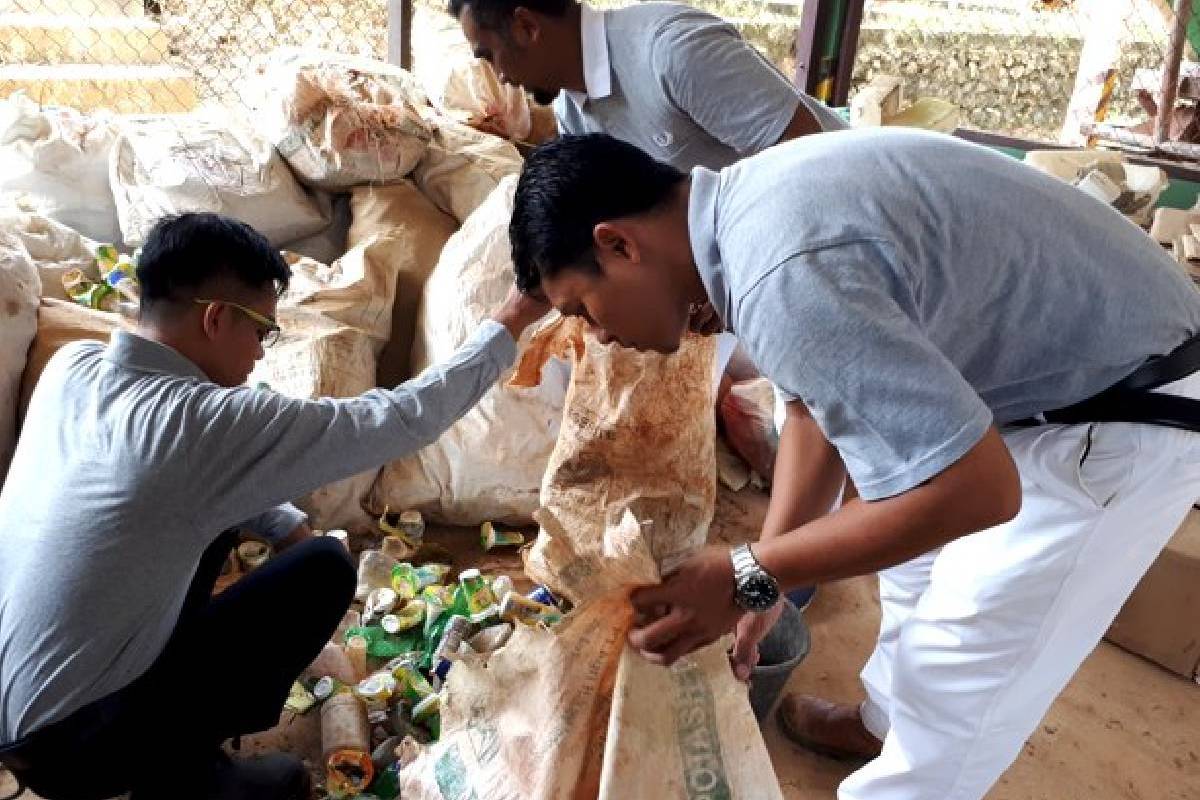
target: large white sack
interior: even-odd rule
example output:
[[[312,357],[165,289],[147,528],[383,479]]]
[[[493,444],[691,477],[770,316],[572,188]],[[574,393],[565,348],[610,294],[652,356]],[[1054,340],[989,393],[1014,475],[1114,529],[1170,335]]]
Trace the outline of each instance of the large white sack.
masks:
[[[17,93],[5,100],[0,100],[0,206],[44,215],[101,242],[120,243],[117,209],[109,186],[109,156],[117,135],[112,118],[101,111],[85,115],[72,109],[57,107],[40,108],[23,94]]]
[[[40,290],[40,281],[36,267],[22,240],[0,224],[0,484],[6,474],[16,440],[18,395],[29,349],[37,330],[37,313]]]
[[[423,154],[432,132],[422,113],[428,102],[417,82],[408,72],[384,62],[320,51],[283,48],[257,63],[241,89],[244,102],[256,112],[255,118],[302,181],[324,189],[338,190],[368,183],[385,183],[400,180],[411,172]]]
[[[532,389],[513,389],[503,386],[512,371],[507,371],[474,408],[431,445],[413,455],[386,465],[368,502],[373,512],[384,508],[418,508],[434,520],[454,524],[476,524],[485,520],[528,522],[536,510],[543,473],[556,440],[566,384],[552,381]],[[414,344],[412,361],[414,372],[449,357],[505,297],[513,280],[508,230],[517,178],[506,178],[448,242],[437,265],[425,285]]]
[[[144,118],[122,122],[119,139],[112,153],[110,179],[125,243],[132,247],[142,244],[153,225],[164,215],[194,211],[217,212],[242,220],[262,233],[276,246],[320,231],[329,223],[312,198],[297,182],[270,142],[247,125],[232,118],[229,114],[206,111],[193,114]]]
[[[98,243],[51,219],[37,214],[0,212],[0,230],[22,245],[39,273],[41,296],[70,302],[62,283],[62,275],[71,270],[79,270],[92,280],[99,280],[100,276],[96,261]]]
[[[523,161],[515,146],[499,137],[478,131],[468,126],[443,117],[435,120],[435,129],[427,151],[413,173],[413,179],[422,192],[441,209],[462,223],[483,203],[505,177],[521,173]]]
[[[489,63],[475,57],[459,26],[455,25],[436,32],[428,32],[414,59],[414,72],[432,103],[443,114],[479,130],[517,141],[527,141],[531,131],[530,103],[524,90],[517,86],[502,83]]]
[[[279,308],[278,317],[282,331],[280,339],[256,365],[248,380],[250,386],[264,381],[272,390],[291,397],[314,399],[325,397],[354,397],[375,387],[375,360],[370,339],[361,331],[342,324],[311,308],[284,305]],[[318,529],[340,528],[355,531],[367,530],[373,520],[363,512],[362,500],[369,492],[378,472],[374,469],[327,485],[294,502],[309,514],[311,524]]]

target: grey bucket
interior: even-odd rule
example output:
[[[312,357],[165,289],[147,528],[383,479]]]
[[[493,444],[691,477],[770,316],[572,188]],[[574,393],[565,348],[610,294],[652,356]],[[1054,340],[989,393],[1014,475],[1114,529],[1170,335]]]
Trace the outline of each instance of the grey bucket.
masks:
[[[791,602],[785,598],[781,616],[759,645],[759,664],[751,672],[749,696],[753,712],[760,724],[767,719],[776,706],[793,671],[806,657],[810,648],[810,635],[802,614]]]

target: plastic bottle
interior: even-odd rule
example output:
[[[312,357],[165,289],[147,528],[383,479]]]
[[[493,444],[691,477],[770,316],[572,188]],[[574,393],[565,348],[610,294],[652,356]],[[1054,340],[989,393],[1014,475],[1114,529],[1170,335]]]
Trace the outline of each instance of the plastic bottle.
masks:
[[[370,783],[374,774],[370,753],[370,729],[365,705],[352,693],[343,688],[330,696],[321,704],[321,730],[322,758],[326,765],[328,791],[332,797],[351,797],[363,791]]]

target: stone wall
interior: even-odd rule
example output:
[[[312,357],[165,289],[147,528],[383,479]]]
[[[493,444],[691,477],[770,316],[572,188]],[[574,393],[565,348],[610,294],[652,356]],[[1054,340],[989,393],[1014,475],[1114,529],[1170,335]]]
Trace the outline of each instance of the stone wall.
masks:
[[[975,128],[1056,140],[1072,93],[1083,41],[1077,37],[1028,34],[1022,35],[863,28],[853,79],[857,86],[880,73],[904,76],[906,96],[934,96],[957,103],[964,112],[964,123]],[[1143,42],[1125,46],[1110,116],[1143,116],[1128,88],[1135,69],[1159,65],[1161,46]]]

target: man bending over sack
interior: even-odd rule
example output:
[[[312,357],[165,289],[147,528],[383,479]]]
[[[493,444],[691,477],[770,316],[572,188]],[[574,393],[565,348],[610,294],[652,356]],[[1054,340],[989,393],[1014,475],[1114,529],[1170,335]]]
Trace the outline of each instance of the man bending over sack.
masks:
[[[262,235],[238,221],[211,214],[186,214],[159,222],[142,248],[137,274],[143,292],[137,333],[117,332],[108,346],[93,341],[70,343],[52,358],[36,386],[0,503],[0,759],[29,787],[48,800],[106,798],[132,789],[134,800],[207,798],[308,799],[307,775],[299,759],[280,755],[242,761],[222,756],[223,740],[274,726],[293,680],[328,641],[352,599],[356,571],[338,540],[311,536],[304,517],[287,499],[411,453],[430,442],[475,404],[515,357],[515,338],[547,308],[514,292],[452,358],[395,389],[376,389],[351,399],[299,400],[241,385],[280,331],[274,319],[277,298],[290,279],[290,269]],[[243,525],[271,540],[283,552],[214,598],[214,582]]]
[[[978,800],[998,780],[1195,501],[1200,480],[1200,338],[1200,295],[1162,249],[1118,212],[1070,186],[996,152],[942,135],[885,128],[804,137],[717,172],[697,167],[689,177],[632,146],[599,134],[543,144],[527,161],[517,189],[511,235],[518,285],[591,322],[600,337],[645,349],[672,352],[689,326],[689,311],[709,301],[763,373],[790,398],[763,535],[754,546],[703,549],[658,586],[634,593],[641,619],[629,641],[653,661],[668,664],[736,628],[735,670],[746,676],[786,588],[879,571],[883,621],[877,647],[862,675],[869,699],[860,707],[791,696],[780,710],[789,736],[813,748],[869,762],[840,785],[840,800]],[[826,514],[848,472],[862,497]]]

